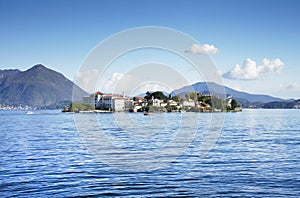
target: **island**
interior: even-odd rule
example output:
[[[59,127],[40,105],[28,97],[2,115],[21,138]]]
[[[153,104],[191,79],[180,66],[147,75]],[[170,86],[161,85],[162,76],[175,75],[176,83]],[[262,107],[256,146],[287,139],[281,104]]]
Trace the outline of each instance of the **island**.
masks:
[[[183,95],[181,94],[173,95],[169,94],[167,97],[162,91],[146,92],[144,97],[139,96],[131,97],[126,96],[118,94],[106,94],[99,91],[83,97],[83,101],[79,102],[71,102],[68,108],[65,106],[62,112],[79,112],[86,113],[92,112],[97,113],[120,112],[145,112],[149,113],[160,112],[237,112],[242,111],[242,107],[238,104],[237,100],[229,96],[224,99],[222,99],[212,94],[203,94],[195,92],[191,92]]]

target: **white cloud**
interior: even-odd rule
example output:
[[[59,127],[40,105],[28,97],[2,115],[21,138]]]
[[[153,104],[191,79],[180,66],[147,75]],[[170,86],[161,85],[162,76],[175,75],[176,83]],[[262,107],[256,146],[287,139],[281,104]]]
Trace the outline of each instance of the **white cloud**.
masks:
[[[187,53],[198,54],[217,54],[219,52],[218,48],[214,47],[214,45],[205,44],[203,45],[197,44],[193,44],[189,50],[186,50]]]
[[[223,75],[223,77],[236,80],[236,79],[241,80],[252,80],[257,79],[264,76],[276,73],[280,73],[280,72],[284,67],[284,63],[278,58],[272,60],[265,58],[262,60],[262,64],[258,65],[255,61],[250,58],[247,58],[244,62],[242,66],[236,64],[235,67]]]
[[[100,74],[100,71],[96,69],[88,69],[90,70],[80,71],[77,74],[75,83],[80,87],[86,91],[92,93],[95,91],[95,83],[97,79]]]
[[[115,72],[117,73],[113,73],[109,79],[104,83],[102,90],[103,91],[106,93],[112,93],[114,90],[119,81],[123,76],[123,74],[119,73]]]
[[[215,71],[216,78],[217,77],[221,77],[222,75],[222,71],[218,69]]]

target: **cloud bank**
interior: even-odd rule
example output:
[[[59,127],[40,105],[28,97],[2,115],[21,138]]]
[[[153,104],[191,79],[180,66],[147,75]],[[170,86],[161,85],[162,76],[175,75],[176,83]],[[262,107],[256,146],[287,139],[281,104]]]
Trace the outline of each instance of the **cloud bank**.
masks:
[[[205,44],[203,45],[197,44],[193,44],[189,50],[186,50],[187,53],[198,54],[217,54],[219,52],[218,48],[214,47],[214,45]]]
[[[264,76],[273,74],[278,73],[283,69],[285,64],[278,58],[272,60],[265,58],[262,60],[262,64],[258,65],[255,61],[250,58],[247,58],[243,63],[242,67],[241,65],[236,64],[234,68],[224,74],[223,73],[223,77],[230,79],[237,80],[252,80],[257,79]]]

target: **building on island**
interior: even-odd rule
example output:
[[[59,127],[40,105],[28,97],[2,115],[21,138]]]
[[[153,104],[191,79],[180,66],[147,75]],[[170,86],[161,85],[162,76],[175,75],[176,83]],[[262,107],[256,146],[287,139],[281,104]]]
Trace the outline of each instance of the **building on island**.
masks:
[[[188,107],[195,107],[195,101],[191,99],[190,99],[186,101],[183,101],[183,106]]]
[[[111,102],[112,100],[111,106],[111,110],[117,112],[125,111],[125,98],[123,97],[111,97]]]
[[[97,92],[93,94],[92,94],[89,96],[87,96],[83,97],[83,102],[89,104],[93,105],[95,108],[96,109],[113,111],[117,112],[118,111],[124,111],[125,109],[125,100],[126,98],[119,95],[108,94],[100,93],[102,92]]]
[[[101,110],[117,112],[140,112],[152,110],[162,112],[176,112],[181,111],[208,112],[214,112],[225,111],[229,109],[233,109],[240,112],[241,108],[237,109],[234,107],[232,107],[233,99],[229,97],[227,100],[223,100],[209,96],[205,96],[200,100],[187,99],[183,100],[174,100],[169,97],[169,99],[161,99],[152,97],[147,99],[142,97],[138,96],[131,98],[123,95],[111,94],[105,94],[101,92],[96,92],[96,93],[83,97],[83,102],[87,104],[93,105],[96,110]],[[213,104],[219,104],[219,106],[215,106],[211,105],[212,98],[217,102]],[[226,109],[223,108],[223,103],[226,107]],[[299,108],[299,106],[295,106],[294,108]]]
[[[160,99],[153,98],[152,101],[152,105],[155,106],[161,106],[161,102],[162,104],[164,101]]]

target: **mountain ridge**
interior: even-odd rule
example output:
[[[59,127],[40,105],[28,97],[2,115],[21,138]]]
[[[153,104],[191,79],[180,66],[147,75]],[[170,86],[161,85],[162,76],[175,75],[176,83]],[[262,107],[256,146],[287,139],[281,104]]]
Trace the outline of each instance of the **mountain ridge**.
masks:
[[[0,82],[5,78],[11,75],[13,75],[22,71],[18,70],[19,69],[3,69],[5,70],[0,70]]]
[[[251,103],[256,103],[254,102],[263,103],[273,102],[275,101],[280,102],[285,100],[283,99],[263,94],[252,94],[235,90],[226,86],[220,85],[216,83],[212,82],[199,82],[191,85],[180,88],[171,92],[171,95],[178,95],[176,94],[184,95],[189,92],[195,91],[196,92],[206,94],[211,94],[211,93],[218,96],[222,98],[230,96],[236,99],[240,102],[244,102],[245,100]]]
[[[46,67],[42,64],[38,64],[25,71],[21,71],[16,69],[0,70],[0,104],[17,105],[22,104],[32,106],[46,106],[55,104],[64,101],[71,101],[72,99],[73,87],[79,95],[74,97],[75,100],[82,100],[82,96],[89,95],[89,94],[80,88],[62,74]],[[194,91],[203,94],[213,94],[222,98],[226,98],[230,96],[236,99],[244,107],[250,107],[254,105],[258,107],[265,103],[274,102],[283,102],[287,100],[263,94],[252,94],[235,90],[229,87],[212,82],[198,82],[175,90],[170,93],[172,96],[179,94],[184,96],[186,94]]]
[[[80,101],[82,96],[86,95],[87,93],[76,85],[62,74],[48,68],[41,64],[37,64],[27,70],[18,72],[8,75],[1,80],[0,87],[0,103],[5,104],[12,105],[16,105],[43,106],[52,105],[59,102],[68,100],[72,101],[72,97],[73,87],[78,90],[75,92],[80,94],[74,98]]]

